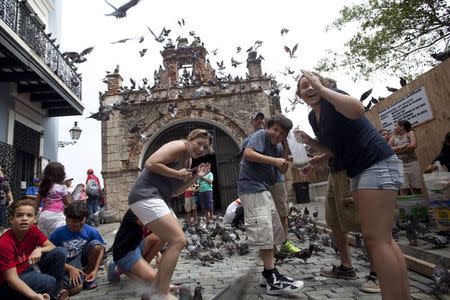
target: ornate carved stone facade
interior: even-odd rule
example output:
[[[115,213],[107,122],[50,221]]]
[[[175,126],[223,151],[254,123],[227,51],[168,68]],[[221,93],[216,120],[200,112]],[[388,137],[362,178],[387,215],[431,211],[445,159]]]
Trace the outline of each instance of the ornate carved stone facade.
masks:
[[[199,126],[215,132],[217,138],[214,157],[217,175],[220,203],[219,208],[224,209],[236,194],[236,183],[239,164],[236,154],[243,139],[251,132],[250,116],[253,111],[262,111],[267,117],[281,111],[278,98],[274,99],[268,96],[276,82],[261,73],[261,60],[256,58],[256,53],[250,55],[247,64],[249,71],[247,78],[232,78],[223,74],[218,76],[207,60],[205,48],[196,42],[189,46],[179,41],[177,48],[171,44],[166,45],[165,50],[161,52],[164,66],[154,73],[155,85],[149,89],[144,87],[137,91],[123,90],[121,77],[118,72],[107,76],[108,90],[100,99],[102,108],[113,106],[112,113],[102,123],[102,170],[108,204],[118,210],[117,218],[121,218],[128,207],[128,193],[149,155],[161,144],[171,139],[184,138],[192,126]]]

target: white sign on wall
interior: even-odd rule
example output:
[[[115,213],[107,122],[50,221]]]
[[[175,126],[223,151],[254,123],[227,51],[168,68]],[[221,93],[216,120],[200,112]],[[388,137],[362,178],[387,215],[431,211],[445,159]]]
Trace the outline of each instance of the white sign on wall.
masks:
[[[379,117],[381,122],[382,128],[388,129],[391,133],[393,131],[395,122],[399,120],[406,120],[410,122],[412,126],[420,124],[432,119],[433,118],[432,111],[423,85],[416,90],[396,103],[380,112],[379,113]]]

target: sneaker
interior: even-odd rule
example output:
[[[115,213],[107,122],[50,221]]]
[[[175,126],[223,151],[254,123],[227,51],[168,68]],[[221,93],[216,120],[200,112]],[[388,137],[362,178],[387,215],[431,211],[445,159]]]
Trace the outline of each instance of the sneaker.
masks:
[[[377,277],[371,275],[367,275],[365,278],[366,281],[363,283],[360,289],[361,291],[369,293],[380,293],[381,290],[380,289],[379,283]]]
[[[333,265],[331,269],[329,268],[322,268],[320,271],[320,275],[327,277],[337,278],[346,279],[355,279],[356,277],[356,273],[354,268],[348,269],[343,269],[343,265],[339,266]]]
[[[117,269],[115,264],[111,258],[106,265],[107,273],[107,280],[112,283],[120,282],[120,274]]]
[[[291,240],[286,240],[283,244],[281,250],[288,253],[294,254],[300,252],[301,250],[297,247],[294,244]]]
[[[283,275],[279,273],[275,268],[272,274],[272,278],[266,279],[266,294],[270,295],[293,294],[301,290],[304,286],[303,281],[295,281],[290,278]]]
[[[290,277],[280,274],[277,268],[275,268],[274,267],[273,272],[276,276],[279,276],[288,281],[290,281],[294,282],[294,279]],[[266,287],[267,285],[267,280],[261,272],[261,278],[259,284],[262,287]]]

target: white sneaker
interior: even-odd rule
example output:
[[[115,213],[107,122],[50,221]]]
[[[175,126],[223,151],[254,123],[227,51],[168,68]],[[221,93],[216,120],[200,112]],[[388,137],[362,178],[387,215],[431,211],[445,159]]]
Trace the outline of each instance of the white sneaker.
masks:
[[[292,294],[297,292],[303,289],[304,285],[303,281],[296,281],[279,273],[277,269],[274,269],[272,276],[273,277],[268,279],[270,280],[266,280],[266,293],[270,295]]]

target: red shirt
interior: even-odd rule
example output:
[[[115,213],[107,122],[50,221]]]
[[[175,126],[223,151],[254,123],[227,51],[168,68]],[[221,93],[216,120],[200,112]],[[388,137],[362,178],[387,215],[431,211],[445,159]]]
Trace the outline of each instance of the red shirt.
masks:
[[[24,271],[29,267],[28,260],[29,256],[38,246],[42,246],[47,240],[47,237],[33,224],[25,235],[23,240],[19,241],[16,237],[12,229],[7,230],[0,238],[0,285],[3,281],[3,271],[16,267],[18,275]]]
[[[194,191],[193,191],[189,189],[184,192],[184,197],[186,198],[190,198],[194,196]]]

